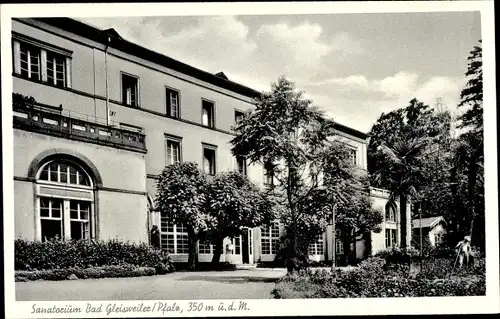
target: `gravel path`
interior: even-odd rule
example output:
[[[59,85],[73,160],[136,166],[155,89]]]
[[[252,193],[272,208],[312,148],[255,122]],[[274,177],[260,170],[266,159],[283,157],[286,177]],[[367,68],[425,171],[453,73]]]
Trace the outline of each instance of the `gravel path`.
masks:
[[[185,300],[208,299],[268,299],[272,298],[270,293],[274,286],[274,281],[286,274],[286,269],[252,269],[221,272],[177,272],[171,274],[147,277],[121,278],[93,279],[61,281],[16,282],[16,301],[56,301],[79,300]]]

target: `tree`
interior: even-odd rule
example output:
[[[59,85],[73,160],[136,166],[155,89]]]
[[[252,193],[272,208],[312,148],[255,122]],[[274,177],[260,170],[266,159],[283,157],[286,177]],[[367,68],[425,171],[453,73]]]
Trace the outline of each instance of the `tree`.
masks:
[[[470,226],[467,233],[471,235],[471,242],[474,244],[478,243],[480,248],[484,250],[484,137],[483,104],[483,84],[482,61],[482,46],[474,46],[468,58],[469,61],[467,71],[465,74],[468,79],[466,87],[461,92],[461,101],[458,107],[468,107],[459,118],[459,126],[467,131],[458,137],[458,144],[455,155],[455,170],[462,172],[467,176],[467,198],[466,203],[468,216],[467,221]]]
[[[223,250],[223,239],[227,237],[232,237],[240,235],[243,227],[247,227],[251,228],[263,225],[269,224],[274,218],[272,201],[259,188],[249,181],[247,177],[237,172],[226,172],[218,174],[208,185],[207,192],[206,212],[211,216],[213,223],[212,229],[210,232],[212,238],[215,242],[212,264],[218,264]]]
[[[348,200],[340,202],[336,209],[335,218],[335,228],[340,232],[343,244],[345,260],[345,264],[349,264],[349,259],[351,255],[351,244],[356,243],[357,238],[371,232],[379,233],[381,230],[380,226],[384,219],[381,212],[373,208],[369,193],[369,185],[367,180],[365,180],[362,187],[352,187]]]
[[[188,234],[188,248],[189,252],[188,265],[188,269],[193,270],[196,265],[196,245],[201,233],[208,230],[213,221],[212,217],[205,212],[207,180],[205,175],[198,167],[196,163],[184,162],[167,166],[162,172],[157,181],[157,195],[155,199],[155,204],[162,215],[166,216],[171,223],[185,226]]]
[[[326,229],[327,220],[331,217],[333,203],[329,200],[335,192],[320,187],[316,172],[322,169],[327,148],[331,143],[327,138],[334,135],[334,123],[330,120],[326,120],[322,112],[312,105],[311,101],[303,97],[303,92],[297,91],[293,83],[281,76],[277,83],[273,83],[270,92],[262,94],[256,101],[255,111],[247,114],[235,129],[237,136],[231,141],[234,155],[245,156],[252,163],[259,163],[267,166],[276,183],[272,192],[280,198],[283,210],[280,216],[287,238],[285,251],[289,273],[297,268],[298,261],[307,259],[307,245]]]
[[[443,120],[442,116],[426,105],[416,99],[412,99],[406,107],[381,115],[370,132],[371,137],[368,148],[368,168],[372,178],[372,182],[374,186],[385,188],[391,191],[391,201],[399,196],[400,202],[401,228],[401,247],[406,248],[408,235],[407,224],[407,204],[409,196],[415,201],[422,198],[420,191],[426,184],[426,160],[432,155],[438,152],[436,146],[443,136],[449,129],[449,122]]]

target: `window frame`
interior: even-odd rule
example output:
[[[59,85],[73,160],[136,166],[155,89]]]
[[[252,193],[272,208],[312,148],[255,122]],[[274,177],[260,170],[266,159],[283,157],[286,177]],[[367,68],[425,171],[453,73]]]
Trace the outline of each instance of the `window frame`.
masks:
[[[165,102],[166,111],[165,113],[167,117],[176,119],[180,119],[181,117],[181,95],[179,90],[168,86],[165,86],[165,92],[166,104]],[[176,112],[177,112],[176,116],[173,116],[172,113],[171,94],[174,93],[177,95],[177,108]]]
[[[39,166],[35,179],[35,236],[36,240],[44,241],[43,220],[59,220],[61,227],[60,233],[61,239],[66,241],[75,239],[86,240],[90,240],[95,237],[96,233],[95,216],[94,182],[84,167],[70,160],[62,158],[47,161]],[[51,203],[58,200],[61,204],[59,217],[52,216],[52,212]],[[72,227],[74,222],[78,222],[81,228],[80,234],[81,238],[73,238]],[[57,168],[57,181],[51,181],[51,168],[55,165]],[[70,183],[71,179],[69,173],[71,167],[75,168],[76,184]],[[49,203],[49,217],[42,213],[44,209],[43,203],[46,199]],[[64,163],[66,167],[65,183],[61,178],[61,168]],[[77,210],[78,218],[73,218],[72,213],[74,212],[73,205],[77,203]],[[88,183],[88,185],[80,184],[79,173]],[[79,208],[82,203],[86,203],[87,209],[81,209]],[[46,168],[47,180],[41,178]],[[86,213],[86,218],[82,218],[82,213]]]
[[[66,88],[71,88],[72,68],[72,57],[73,51],[67,50],[38,40],[12,31],[12,41],[11,41],[13,53],[13,70],[16,75],[24,79],[32,81],[44,83],[53,87]],[[22,46],[26,46],[30,49],[38,51],[38,78],[33,78],[28,70],[28,76],[22,75],[21,60],[21,50]],[[61,85],[57,84],[57,77],[51,82],[48,77],[48,61],[47,57],[49,54],[61,58],[63,65],[63,84]],[[28,58],[28,68],[30,68],[31,64]]]
[[[309,243],[308,251],[308,255],[313,256],[320,256],[324,255],[325,243],[324,235],[323,234],[319,236],[316,241],[310,244]]]
[[[176,164],[174,163],[169,163],[168,148],[168,144],[169,142],[176,143],[179,145],[179,163],[182,163],[183,159],[182,152],[182,137],[177,136],[168,134],[164,134],[165,138],[164,146],[165,148],[165,167],[171,165]]]
[[[184,225],[178,225],[168,220],[168,217],[164,216],[163,217],[161,213],[160,218],[160,228],[159,226],[160,234],[160,245],[162,250],[167,250],[170,254],[169,247],[169,237],[171,237],[173,241],[173,252],[170,252],[174,255],[189,255],[188,238],[188,234]],[[185,247],[181,250],[186,252],[179,252],[179,242],[182,242],[184,237],[186,240],[186,244],[181,246]],[[166,241],[166,245],[164,245],[164,237]],[[163,224],[165,223],[166,227],[164,229]],[[171,230],[169,230],[169,226],[171,226]]]
[[[121,86],[121,104],[130,107],[136,108],[140,108],[140,79],[138,76],[125,72],[121,71],[120,74]],[[126,100],[125,91],[126,91],[124,85],[125,85],[124,80],[125,77],[128,77],[132,79],[135,79],[136,83],[136,95],[135,104],[128,104]]]
[[[243,156],[235,156],[236,171],[240,173],[245,176],[248,176],[248,169],[247,158]],[[242,160],[243,167],[242,171],[240,171],[239,162],[239,160]]]
[[[214,101],[203,98],[201,98],[202,103],[201,104],[201,125],[208,128],[216,128],[216,118],[215,114],[216,104]],[[208,121],[207,125],[204,124],[203,119],[203,114],[205,103],[210,103],[211,105],[211,114],[209,114]]]
[[[207,174],[212,176],[216,175],[217,171],[217,146],[215,145],[204,143],[202,141],[202,165],[203,171]],[[208,150],[213,152],[213,162],[210,166],[210,172],[206,172],[205,169],[205,150]],[[213,167],[213,171],[212,173],[212,169]]]
[[[236,127],[241,121],[242,120],[238,121],[237,118],[238,118],[237,113],[240,113],[240,116],[243,118],[245,116],[245,112],[239,109],[234,109],[234,123]]]
[[[385,207],[384,214],[384,218],[386,222],[392,223],[396,223],[397,221],[397,216],[396,218],[397,212],[396,214],[397,207],[392,203],[387,203]]]
[[[263,164],[263,184],[266,186],[274,186],[274,174],[273,170],[272,169],[274,166],[274,164],[270,162],[267,162]],[[269,172],[273,172],[272,174],[269,174]],[[268,181],[270,178],[270,184]],[[270,167],[271,169],[271,170],[269,169]]]
[[[260,227],[260,233],[261,255],[276,255],[278,251],[279,247],[279,239],[281,235],[281,231],[278,222],[273,222],[271,226],[265,227]],[[264,243],[265,239],[269,244],[269,252],[264,252]],[[277,235],[273,230],[275,231],[277,228]],[[264,234],[264,230],[266,231]]]

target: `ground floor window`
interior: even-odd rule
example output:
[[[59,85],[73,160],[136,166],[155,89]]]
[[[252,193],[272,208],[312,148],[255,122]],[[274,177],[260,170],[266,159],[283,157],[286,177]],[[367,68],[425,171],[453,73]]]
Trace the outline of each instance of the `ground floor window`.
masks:
[[[279,225],[278,223],[274,223],[269,227],[262,227],[261,230],[261,242],[262,254],[276,254],[278,250],[279,238]]]
[[[53,239],[70,239],[77,240],[90,238],[90,225],[91,201],[74,200],[44,197],[39,197],[39,210],[41,233],[41,240],[45,241]],[[69,223],[64,222],[68,219]]]
[[[385,231],[385,235],[386,247],[394,247],[396,244],[397,246],[397,234],[396,229],[386,229]]]
[[[324,247],[324,243],[323,236],[320,236],[315,242],[309,245],[308,252],[309,255],[323,255]]]
[[[162,213],[161,220],[160,230],[161,234],[161,245],[163,249],[173,254],[189,254],[188,243],[188,236],[187,231],[184,225],[176,225],[169,221],[167,217]]]
[[[213,243],[212,239],[210,235],[207,235],[205,238],[199,241],[199,254],[213,254]]]
[[[231,241],[234,246],[233,254],[240,255],[241,253],[241,236],[233,237]]]
[[[338,254],[344,254],[344,249],[342,240],[338,239],[336,239],[335,242],[335,253]]]

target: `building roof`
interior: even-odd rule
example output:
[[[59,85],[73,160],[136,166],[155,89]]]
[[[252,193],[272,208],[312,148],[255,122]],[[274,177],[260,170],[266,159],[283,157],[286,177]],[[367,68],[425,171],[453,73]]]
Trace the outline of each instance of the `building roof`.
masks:
[[[432,217],[422,218],[422,228],[431,228],[435,226],[440,222],[442,221],[446,223],[446,222],[443,217],[444,216],[434,216],[436,217]],[[412,220],[412,228],[420,228],[420,219],[417,218],[417,219]]]
[[[204,71],[157,52],[151,50],[137,44],[128,41],[122,38],[116,30],[112,28],[102,30],[95,27],[74,19],[65,17],[35,18],[36,20],[83,37],[114,48],[121,51],[166,67],[201,80],[211,84],[245,96],[251,98],[255,98],[261,95],[261,92],[241,84],[229,80],[223,72],[219,72],[215,74]],[[368,138],[368,134],[335,122],[334,126],[337,130],[362,139]]]

